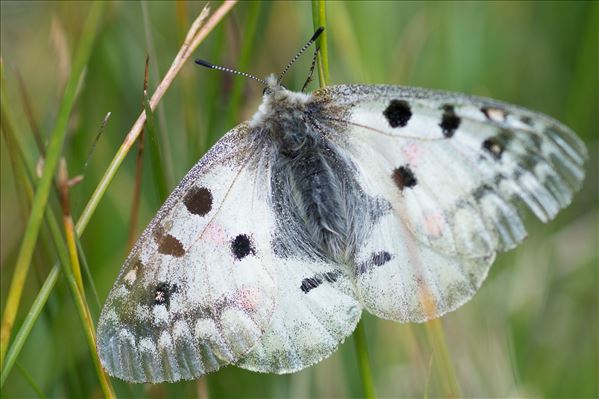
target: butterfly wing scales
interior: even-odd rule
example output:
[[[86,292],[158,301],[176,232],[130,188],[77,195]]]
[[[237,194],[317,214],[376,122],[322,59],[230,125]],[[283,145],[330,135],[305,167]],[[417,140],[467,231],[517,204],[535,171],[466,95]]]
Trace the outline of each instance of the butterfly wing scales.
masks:
[[[341,266],[336,266],[327,262],[302,259],[277,259],[276,266],[278,289],[277,306],[269,328],[254,349],[238,363],[240,367],[255,371],[275,373],[279,374],[295,372],[312,365],[331,355],[343,340],[352,333],[360,317],[362,307],[354,297],[351,280]]]
[[[548,221],[570,202],[585,176],[582,167],[586,154],[584,146],[568,128],[546,116],[493,100],[428,90],[390,86],[331,86],[314,94],[329,109],[323,118],[332,124],[345,126],[342,134],[324,129],[329,138],[350,153],[357,169],[362,188],[371,195],[383,197],[391,206],[393,216],[377,221],[356,262],[356,286],[359,298],[368,310],[382,317],[400,321],[422,321],[454,309],[470,298],[484,279],[496,252],[511,249],[525,238],[526,232],[518,210],[519,203],[525,204],[543,221]],[[427,307],[423,291],[432,303]]]
[[[274,310],[276,290],[272,268],[270,241],[272,219],[265,192],[259,188],[269,178],[267,169],[248,139],[249,131],[244,124],[224,136],[188,174],[174,191],[142,235],[125,263],[109,296],[99,321],[97,344],[101,362],[110,374],[131,382],[156,382],[195,378],[238,360],[253,347],[267,328]]]

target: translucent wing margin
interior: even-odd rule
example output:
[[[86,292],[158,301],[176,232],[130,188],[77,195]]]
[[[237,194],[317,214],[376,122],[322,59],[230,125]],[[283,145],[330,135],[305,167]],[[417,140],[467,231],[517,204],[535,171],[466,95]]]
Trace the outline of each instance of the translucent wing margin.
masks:
[[[272,270],[272,257],[270,245],[273,221],[267,202],[267,194],[261,187],[269,179],[266,154],[251,141],[251,134],[246,125],[241,125],[226,134],[193,168],[174,191],[141,236],[121,270],[102,312],[98,326],[97,349],[103,365],[111,375],[132,382],[155,382],[193,379],[236,361],[252,349],[268,327],[275,307],[276,287]]]

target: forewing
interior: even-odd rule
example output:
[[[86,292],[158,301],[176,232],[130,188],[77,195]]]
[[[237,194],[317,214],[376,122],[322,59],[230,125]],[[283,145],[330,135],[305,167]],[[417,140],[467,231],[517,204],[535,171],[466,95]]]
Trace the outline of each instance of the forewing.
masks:
[[[374,222],[371,235],[361,248],[356,263],[356,286],[361,301],[368,310],[382,317],[400,321],[423,321],[455,309],[470,298],[483,281],[496,252],[512,249],[527,236],[517,208],[521,202],[543,221],[548,221],[569,203],[584,178],[583,166],[586,148],[568,128],[549,117],[497,101],[429,90],[386,86],[335,86],[316,92],[316,98],[324,105],[321,124],[324,134],[351,154],[363,189],[372,196],[381,197],[389,203],[390,213]]]
[[[403,212],[402,221],[418,241],[448,254],[479,257],[511,249],[525,238],[526,233],[517,209],[518,202],[524,203],[544,222],[551,220],[559,210],[570,203],[574,192],[579,188],[584,176],[583,164],[586,157],[586,148],[570,129],[547,116],[493,100],[435,91],[394,86],[336,86],[318,92],[319,97],[333,99],[336,106],[346,112],[343,117],[347,124],[345,139],[370,187]]]
[[[266,151],[252,144],[248,127],[241,124],[220,140],[184,178],[143,233],[124,265],[102,311],[98,327],[97,347],[102,364],[111,375],[133,382],[156,382],[195,378],[238,360],[256,344],[268,326],[274,309],[276,291],[273,273],[270,245],[273,221],[267,202],[267,192],[261,188],[269,180]]]
[[[345,339],[353,332],[360,317],[362,308],[353,293],[351,280],[341,266],[336,266],[328,262],[293,258],[283,259],[277,258],[275,264],[278,287],[277,305],[270,327],[253,350],[237,364],[241,367],[255,371],[283,374],[295,372],[312,365],[330,356]]]

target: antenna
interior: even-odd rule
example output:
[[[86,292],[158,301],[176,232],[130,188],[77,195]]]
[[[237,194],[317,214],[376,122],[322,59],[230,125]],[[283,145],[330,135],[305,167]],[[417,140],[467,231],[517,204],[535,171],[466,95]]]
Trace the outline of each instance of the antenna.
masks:
[[[210,69],[214,69],[227,72],[234,74],[240,75],[245,77],[253,79],[267,86],[266,81],[248,73],[242,72],[232,69],[225,67],[212,64],[206,61],[200,59],[196,59],[195,62],[197,64],[206,67]]]
[[[268,84],[266,81],[248,73],[242,72],[229,68],[212,64],[204,60],[196,59],[195,63],[210,69],[214,69],[250,78],[259,82],[268,87]],[[291,60],[284,69],[277,81],[277,85],[281,84],[282,79],[296,60],[313,44],[324,30],[322,26],[318,28],[310,39],[298,52]],[[311,76],[313,72],[317,54],[319,53],[317,48],[311,69],[310,76],[304,87],[308,84],[311,79]]]
[[[312,45],[324,30],[324,27],[320,26],[315,32],[308,42],[300,49],[296,55],[292,58],[278,78],[277,83],[280,84],[284,75],[286,74],[291,66],[301,55],[304,52]]]

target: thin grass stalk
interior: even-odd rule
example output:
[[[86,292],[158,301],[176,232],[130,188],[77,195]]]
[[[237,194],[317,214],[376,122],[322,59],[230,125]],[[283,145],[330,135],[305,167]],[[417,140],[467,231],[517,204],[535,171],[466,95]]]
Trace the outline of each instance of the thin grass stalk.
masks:
[[[425,324],[425,328],[428,342],[432,349],[434,355],[433,360],[443,391],[443,396],[455,398],[461,396],[461,389],[455,373],[447,346],[444,332],[441,320],[437,318],[429,321]]]
[[[370,366],[368,356],[366,335],[364,325],[360,320],[353,335],[358,361],[358,366],[363,390],[364,398],[371,399],[376,397],[375,389]]]
[[[96,336],[90,310],[85,299],[85,292],[83,288],[83,279],[81,275],[81,269],[77,252],[77,245],[75,242],[75,230],[71,213],[69,195],[69,178],[66,165],[63,158],[60,163],[58,174],[58,182],[60,194],[60,202],[62,210],[66,247],[69,258],[67,262],[62,261],[64,271],[82,322],[84,331],[100,384],[105,397],[110,398],[115,398],[114,390],[96,352]]]
[[[36,144],[41,155],[45,157],[45,148],[38,124],[37,124],[32,105],[24,82],[22,76],[17,69],[16,74],[20,89],[23,107],[27,119]]]
[[[58,278],[60,269],[57,263],[51,270],[34,301],[32,306],[7,353],[0,377],[0,387],[1,389],[14,364],[22,347],[34,324],[42,310],[45,303]],[[26,162],[22,147],[14,135],[12,129],[7,127],[6,117],[3,120],[3,133],[8,146],[11,150],[19,159],[15,164],[18,174],[26,177],[24,181],[25,192],[30,200],[33,198],[34,192],[30,178],[34,176],[33,167]],[[57,252],[61,261],[65,261],[66,257],[66,251],[61,251],[64,245],[57,222],[52,212],[46,212],[46,222],[52,235]],[[22,169],[29,165],[28,172]]]
[[[318,58],[319,84],[321,88],[329,84],[330,80],[329,70],[327,36],[328,36],[326,26],[326,6],[324,0],[312,0],[313,27],[315,31],[319,26],[326,27],[318,39],[316,45],[320,47]]]
[[[205,23],[203,23],[208,14],[206,7],[199,17],[194,21],[180,50],[168,71],[151,98],[150,102],[150,106],[154,109],[172,83],[174,79],[191,54],[222,19],[231,9],[236,3],[236,1],[230,0],[224,2],[212,15]],[[128,152],[138,136],[145,122],[145,110],[140,115],[130,130],[122,144],[113,158],[78,220],[76,227],[77,234],[81,236],[105,192],[115,175]]]
[[[35,380],[27,370],[22,366],[18,363],[16,365],[18,370],[19,370],[24,378],[35,392],[36,393],[38,398],[45,398],[45,396],[43,392]]]
[[[78,289],[74,276],[70,273],[70,269],[68,265],[66,266],[63,265],[63,269],[72,292],[79,315],[83,324],[85,334],[90,351],[91,356],[98,375],[101,387],[105,397],[110,398],[116,398],[112,385],[101,364],[96,352],[96,343],[94,325],[91,315],[84,299]]]
[[[94,2],[84,25],[80,41],[75,52],[72,70],[63,95],[55,127],[51,135],[43,170],[41,177],[32,202],[32,208],[15,266],[13,276],[6,301],[0,334],[0,365],[4,365],[4,360],[12,329],[19,307],[24,285],[27,277],[32,256],[45,210],[53,178],[66,136],[68,120],[75,100],[78,84],[90,54],[104,6],[102,2]]]
[[[78,255],[77,246],[74,239],[74,227],[70,209],[70,201],[68,193],[69,188],[68,179],[68,173],[65,158],[60,160],[58,172],[58,181],[61,207],[63,211],[63,223],[66,242],[73,274],[79,290],[82,296],[85,297],[85,293],[80,265]]]
[[[193,69],[182,71],[179,79],[181,79],[181,95],[182,93],[181,103],[186,105],[182,109],[184,124],[186,156],[185,164],[197,161],[197,151],[199,144],[199,121],[197,117],[198,101],[196,90],[197,85],[196,83],[197,75]],[[175,2],[176,16],[177,37],[181,40],[185,38],[189,23],[189,17],[188,2],[180,1]]]
[[[26,222],[29,212],[33,195],[28,195],[27,188],[27,176],[22,172],[22,168],[19,167],[15,152],[13,151],[14,145],[11,141],[14,134],[12,128],[13,124],[10,116],[5,107],[4,96],[3,98],[0,111],[0,123],[9,158],[10,165],[14,175],[15,186],[16,190],[15,191],[18,198],[18,203],[22,218]]]
[[[254,39],[262,6],[262,2],[256,2],[249,3],[248,15],[244,24],[245,28],[242,37],[242,45],[238,64],[236,68],[241,71],[246,71],[249,63],[252,52]],[[234,77],[233,87],[231,93],[230,100],[227,105],[228,110],[226,120],[229,127],[236,124],[239,117],[239,107],[241,100],[243,90],[248,80],[240,77]]]
[[[191,53],[206,37],[230,10],[235,5],[236,1],[227,1],[221,5],[204,26],[203,22],[208,14],[206,7],[202,13],[193,23],[184,43],[167,74],[152,97],[151,103],[155,105],[160,100]],[[145,111],[140,116],[125,139],[86,206],[75,227],[77,236],[81,235],[85,229],[98,204],[127,153],[134,142],[145,119]],[[38,318],[56,282],[60,267],[60,263],[55,263],[42,287],[17,335],[13,344],[8,352],[7,362],[2,369],[0,388],[11,369],[8,364],[13,364],[31,331],[33,325]]]
[[[1,388],[15,363],[19,353],[36,320],[39,316],[57,280],[60,270],[58,262],[52,268],[34,301],[32,306],[7,353],[0,378],[0,388]],[[2,101],[2,131],[9,150],[15,157],[15,174],[22,177],[23,188],[29,202],[33,199],[35,191],[33,185],[35,173],[32,161],[26,159],[26,154],[19,140],[12,127],[10,115],[5,108],[6,102]],[[57,220],[52,212],[46,212],[44,216],[61,264],[68,263],[68,257],[65,243],[64,243]]]
[[[143,106],[145,111],[146,119],[145,129],[148,132],[149,140],[148,140],[152,162],[151,163],[154,178],[159,198],[159,202],[163,203],[168,196],[169,192],[167,180],[165,173],[164,153],[161,152],[158,134],[154,120],[154,114],[150,105],[149,99],[146,91],[144,94]]]
[[[316,44],[320,49],[318,56],[319,85],[321,88],[327,85],[330,81],[328,65],[328,54],[326,20],[326,12],[325,1],[321,0],[312,0],[313,25],[315,30],[321,26],[325,28],[323,32],[320,36]],[[367,398],[374,398],[376,397],[373,379],[368,357],[367,343],[365,331],[362,320],[358,324],[354,333],[354,341],[364,396]]]
[[[143,164],[144,142],[144,130],[142,127],[138,141],[138,149],[136,159],[135,181],[133,197],[131,207],[131,216],[127,244],[127,251],[129,252],[135,243],[137,223],[138,219],[142,180],[143,176]],[[149,56],[146,56],[142,96],[142,108],[146,109],[144,104],[147,92],[149,71]]]
[[[101,306],[98,293],[97,292],[91,271],[80,240],[78,236],[75,234],[74,238],[77,246],[78,256],[80,260],[88,284],[91,289],[91,293],[94,299],[94,303],[97,310],[99,311]]]
[[[161,150],[162,168],[160,172],[164,177],[166,187],[170,188],[174,187],[174,176],[172,155],[171,146],[168,135],[167,119],[164,111],[164,107],[160,104],[157,104],[154,113],[158,115],[157,122],[158,127],[155,131],[160,135],[155,138],[158,143]],[[155,63],[155,67],[152,72],[155,82],[159,81],[158,55],[155,49],[148,8],[147,1],[143,0],[140,5],[142,11],[144,30],[147,46],[147,51],[150,57]]]
[[[96,342],[94,324],[85,297],[76,243],[74,237],[76,236],[70,208],[68,176],[66,164],[63,158],[60,163],[59,172],[59,179],[60,199],[63,215],[63,219],[66,244],[68,252],[70,269],[63,263],[63,267],[78,309],[89,347],[91,356],[94,363],[100,384],[105,397],[114,399],[115,395],[111,383],[101,364],[96,351]]]

